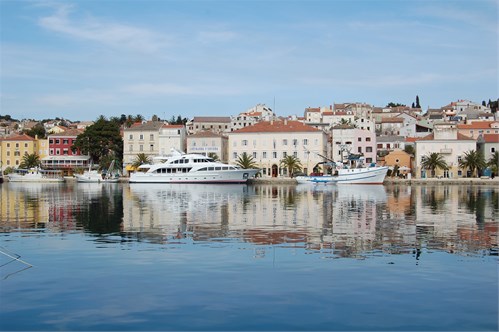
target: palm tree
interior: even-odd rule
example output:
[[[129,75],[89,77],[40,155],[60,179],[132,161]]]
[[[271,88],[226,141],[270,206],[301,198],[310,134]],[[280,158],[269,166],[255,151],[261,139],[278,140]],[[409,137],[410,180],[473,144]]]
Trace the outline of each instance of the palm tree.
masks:
[[[207,154],[207,156],[215,161],[220,161],[220,160],[219,156],[215,153],[213,152],[211,152]]]
[[[25,168],[27,169],[35,167],[39,167],[41,164],[40,158],[38,154],[36,153],[32,153],[34,154],[26,154],[23,156],[21,164],[18,166],[21,168]]]
[[[137,168],[141,165],[144,164],[150,164],[152,163],[152,159],[144,153],[139,153],[133,161],[132,166],[132,167],[136,169]]]
[[[464,153],[464,157],[459,161],[459,167],[464,169],[468,169],[470,170],[473,177],[478,175],[478,171],[485,168],[487,164],[482,153],[480,151],[472,150],[471,150]]]
[[[280,165],[288,169],[288,175],[292,177],[295,172],[300,172],[302,169],[302,165],[299,159],[296,157],[292,155],[287,155],[287,156],[280,160]]]
[[[497,175],[499,168],[499,153],[497,150],[490,158],[487,163],[487,165],[491,167],[491,171],[495,174]]]
[[[257,168],[256,162],[254,160],[253,156],[249,155],[245,152],[243,152],[238,158],[236,162],[236,166],[237,165],[243,169],[252,169]]]
[[[432,177],[436,176],[435,175],[435,170],[439,168],[444,170],[448,170],[448,166],[444,158],[440,153],[434,152],[422,157],[423,158],[421,164],[422,168],[429,170],[431,170]]]

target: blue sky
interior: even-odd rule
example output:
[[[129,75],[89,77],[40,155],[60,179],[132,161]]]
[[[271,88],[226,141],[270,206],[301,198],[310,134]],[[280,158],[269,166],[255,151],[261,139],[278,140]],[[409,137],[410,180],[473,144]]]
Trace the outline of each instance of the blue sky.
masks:
[[[205,115],[222,116],[236,115],[260,103],[273,107],[278,115],[302,115],[305,108],[348,102],[365,102],[379,107],[393,101],[410,105],[418,94],[422,108],[437,108],[459,99],[467,99],[476,102],[498,98],[498,2],[494,0],[444,1],[393,0],[255,1],[174,1],[162,0],[13,1],[0,0],[0,114],[16,117],[41,119],[59,117],[75,120],[95,120],[99,115],[112,116],[141,114],[149,119],[154,114],[165,120],[178,115],[189,118]]]

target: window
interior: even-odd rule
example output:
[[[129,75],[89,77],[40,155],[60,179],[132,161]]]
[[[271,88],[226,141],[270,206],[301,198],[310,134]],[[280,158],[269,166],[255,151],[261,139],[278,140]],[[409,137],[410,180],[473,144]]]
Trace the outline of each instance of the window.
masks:
[[[154,145],[152,144],[150,144],[150,150],[151,152],[154,151]]]
[[[288,144],[288,140],[287,139],[283,139],[282,144],[285,146],[289,145]]]
[[[283,158],[286,158],[287,156],[287,152],[284,151],[282,154]]]
[[[69,145],[69,140],[67,139],[63,139],[63,144],[67,145],[68,143]]]
[[[298,140],[297,139],[293,139],[293,146],[297,146],[298,144]]]
[[[293,152],[293,156],[296,158],[298,158],[298,154],[295,150],[295,152]]]
[[[372,152],[372,147],[366,147],[366,152]]]
[[[242,146],[247,146],[248,145],[248,141],[246,140],[242,140]]]
[[[366,142],[370,142],[371,140],[371,138],[370,137],[366,137]]]
[[[256,160],[257,156],[257,152],[253,152],[253,158],[255,158]]]
[[[233,152],[233,159],[237,159],[237,152]]]
[[[358,142],[361,142],[362,138],[360,137],[358,137]]]
[[[129,152],[132,152],[133,150],[133,145],[129,145]]]
[[[7,143],[7,147],[10,148],[10,143]],[[51,141],[50,143],[52,143]]]
[[[492,152],[490,153],[495,153],[496,151],[495,147],[491,147],[490,151]]]
[[[362,147],[358,147],[358,152],[361,153],[362,153]]]
[[[68,150],[69,149],[65,148],[63,150],[63,155],[68,155],[69,153],[68,154]]]
[[[275,160],[277,157],[277,152],[273,151],[275,152],[272,152],[272,156]]]
[[[142,153],[143,149],[143,145],[140,145],[139,147],[139,151],[141,151]]]
[[[28,143],[25,143],[24,146],[26,148],[28,148]]]
[[[132,140],[133,140],[133,134],[129,134],[129,139]]]
[[[262,152],[262,158],[266,159],[267,157],[267,152]]]
[[[60,144],[60,140],[58,139],[56,139],[55,142],[55,144]],[[16,143],[16,145],[17,145],[17,144]]]
[[[303,139],[303,145],[308,145],[308,139]]]
[[[143,140],[144,139],[143,134],[140,134],[139,136],[139,140]]]

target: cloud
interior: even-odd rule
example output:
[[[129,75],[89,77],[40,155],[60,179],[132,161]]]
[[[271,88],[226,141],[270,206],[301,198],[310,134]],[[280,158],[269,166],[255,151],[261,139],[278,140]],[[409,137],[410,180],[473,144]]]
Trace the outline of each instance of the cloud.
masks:
[[[43,17],[39,20],[39,25],[46,29],[80,39],[97,42],[115,47],[122,47],[146,53],[153,53],[168,45],[165,38],[149,30],[112,22],[108,22],[92,17],[77,19],[72,19],[71,15],[75,10],[73,5],[63,4],[56,7],[54,15]]]

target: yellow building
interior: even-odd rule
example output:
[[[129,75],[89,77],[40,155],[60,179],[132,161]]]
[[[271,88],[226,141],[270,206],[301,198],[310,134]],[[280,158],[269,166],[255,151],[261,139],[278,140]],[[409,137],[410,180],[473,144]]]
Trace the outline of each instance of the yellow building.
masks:
[[[18,168],[22,161],[22,159],[25,154],[29,154],[38,153],[38,141],[27,135],[24,134],[20,135],[15,135],[7,137],[0,139],[0,147],[1,165],[3,171],[6,167]]]

